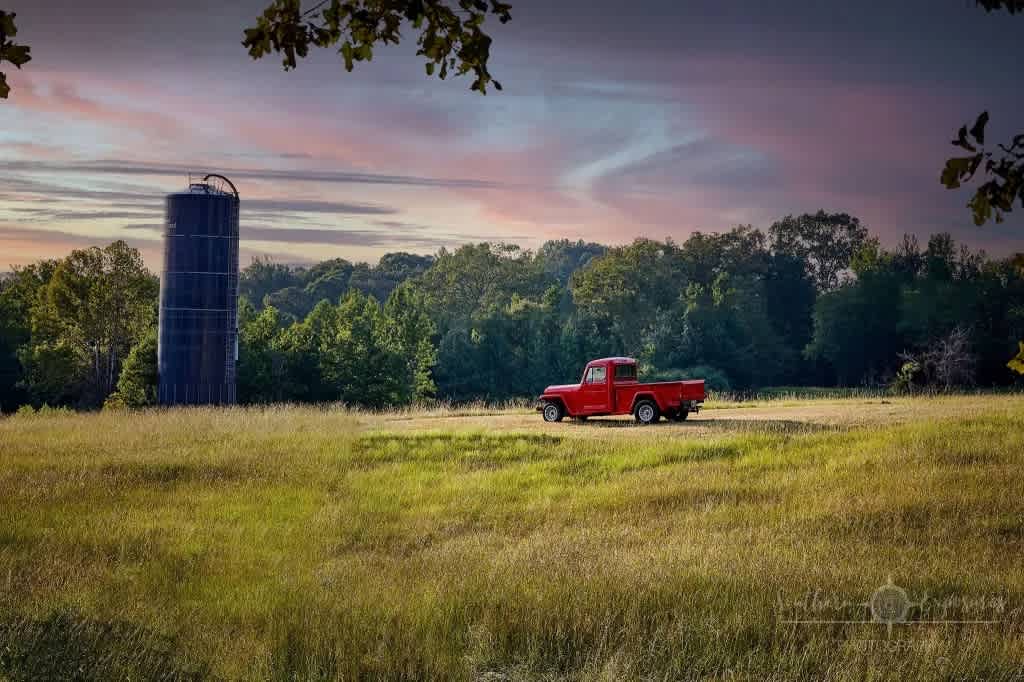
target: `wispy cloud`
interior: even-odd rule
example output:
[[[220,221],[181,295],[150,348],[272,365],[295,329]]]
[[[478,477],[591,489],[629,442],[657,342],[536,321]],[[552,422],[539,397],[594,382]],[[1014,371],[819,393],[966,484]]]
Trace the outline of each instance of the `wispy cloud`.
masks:
[[[390,221],[385,221],[387,229],[367,229],[343,227],[287,228],[259,224],[243,224],[240,228],[240,237],[244,243],[269,243],[371,248],[377,247],[392,250],[404,247],[433,251],[443,247],[452,248],[466,243],[493,240],[493,236],[483,234],[471,235],[449,233],[422,226]],[[146,235],[143,239],[152,240],[160,239],[162,225],[153,223],[134,223],[123,225],[124,229]],[[510,240],[518,239],[511,235]]]
[[[152,211],[88,210],[59,210],[48,208],[16,207],[8,210],[24,215],[25,222],[82,221],[118,220],[148,218],[154,216]]]
[[[107,245],[118,237],[99,237],[93,234],[85,234],[53,229],[34,229],[0,223],[0,269],[21,266],[45,258],[57,258],[65,256],[72,250]],[[136,235],[124,239],[128,244],[139,249],[151,264],[159,261],[160,240],[150,235]]]
[[[294,229],[256,226],[243,226],[242,231],[244,239],[255,242],[273,242],[303,244],[319,244],[339,246],[378,247],[392,248],[403,245],[434,250],[444,246],[451,246],[469,241],[465,236],[437,233],[432,233],[425,229],[415,230],[405,230],[400,233],[386,230],[303,228]]]
[[[98,238],[94,235],[82,234],[52,229],[38,229],[26,228],[8,225],[0,225],[0,241],[30,240],[43,243],[50,243],[73,244],[77,247],[89,247],[109,243],[117,238]],[[157,242],[158,238],[147,235],[130,237],[127,241],[144,242]]]
[[[267,212],[296,213],[310,213],[344,215],[388,215],[400,212],[396,208],[369,204],[327,201],[292,199],[246,199],[244,205],[246,211],[255,210]]]
[[[500,187],[501,183],[495,181],[465,178],[430,177],[410,175],[300,169],[291,170],[247,167],[217,167],[208,170],[225,175],[232,179],[240,178],[275,182],[304,182],[338,184],[368,184],[401,185],[418,187],[493,188]],[[172,176],[184,178],[191,174],[196,180],[206,169],[176,164],[130,162],[117,160],[73,161],[60,162],[15,160],[5,164],[10,172],[64,174],[71,173],[101,176],[105,175],[122,176]]]

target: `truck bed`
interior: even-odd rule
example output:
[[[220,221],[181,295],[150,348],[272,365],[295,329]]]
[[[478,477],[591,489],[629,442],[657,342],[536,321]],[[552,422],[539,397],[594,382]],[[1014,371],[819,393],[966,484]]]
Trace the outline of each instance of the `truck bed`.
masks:
[[[685,401],[705,401],[705,382],[701,380],[682,380],[676,381],[641,383],[623,383],[614,385],[616,411],[628,410],[637,394],[644,393],[653,393],[662,410],[670,406],[674,407]]]

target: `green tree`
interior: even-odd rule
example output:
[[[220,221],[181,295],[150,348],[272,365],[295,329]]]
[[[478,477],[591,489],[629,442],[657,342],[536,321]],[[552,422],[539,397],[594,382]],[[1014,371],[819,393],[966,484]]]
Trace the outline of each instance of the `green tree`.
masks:
[[[765,311],[774,329],[780,336],[786,348],[799,352],[809,343],[812,333],[812,317],[817,294],[815,285],[808,273],[805,261],[788,254],[776,253],[771,256],[768,271],[763,283]],[[806,380],[809,368],[801,365],[798,358],[794,358],[794,364],[783,373],[785,381],[799,384]]]
[[[246,404],[271,402],[283,399],[283,358],[278,346],[278,339],[282,326],[280,313],[273,306],[268,306],[258,313],[244,298],[239,307],[239,358],[237,370],[237,392],[239,401]]]
[[[263,300],[263,304],[268,307],[273,307],[293,321],[302,320],[310,311],[314,304],[306,290],[299,286],[289,286],[266,295]]]
[[[749,225],[740,225],[726,232],[709,234],[697,232],[690,236],[681,246],[681,251],[687,283],[691,282],[710,287],[721,274],[753,280],[765,278],[770,268],[770,255],[765,234]]]
[[[878,383],[886,381],[897,369],[899,352],[905,345],[899,334],[901,314],[899,280],[892,272],[882,269],[865,273],[859,278],[821,296],[816,303],[814,315],[814,334],[806,352],[809,358],[826,360],[834,370],[840,385],[855,385],[863,383]]]
[[[325,300],[336,302],[348,292],[354,268],[353,264],[344,259],[338,258],[318,263],[304,273],[305,291],[307,300],[311,306]]]
[[[530,255],[513,245],[484,243],[463,245],[453,252],[441,248],[432,267],[414,280],[424,297],[424,302],[442,337],[451,329],[457,327],[468,327],[473,316],[482,312],[507,306],[515,293],[532,298],[540,296],[551,281],[540,269]]]
[[[373,297],[380,301],[386,301],[396,287],[407,280],[420,275],[428,269],[433,262],[433,257],[400,252],[384,254],[376,266],[371,267],[361,263],[352,274],[351,287],[359,289],[363,293]]]
[[[153,326],[131,350],[122,367],[115,391],[105,402],[105,406],[139,408],[156,404],[158,384],[158,350],[157,329]]]
[[[243,42],[251,57],[258,59],[271,52],[281,53],[285,71],[297,67],[297,58],[306,58],[311,47],[322,48],[337,46],[347,71],[352,71],[355,62],[372,60],[375,45],[398,43],[402,38],[400,29],[406,21],[419,33],[417,55],[426,58],[425,73],[444,79],[450,72],[460,76],[472,72],[474,79],[470,89],[485,94],[489,84],[501,90],[501,84],[493,78],[488,69],[491,39],[482,28],[489,15],[495,15],[502,24],[511,20],[511,5],[496,0],[324,0],[303,11],[301,0],[274,0],[258,18],[256,26],[245,30]]]
[[[56,260],[47,260],[21,268],[15,268],[14,272],[0,279],[0,411],[12,411],[30,399],[27,389],[27,380],[19,356],[19,350],[31,340],[31,311],[41,290],[51,278],[57,264]]]
[[[88,392],[88,379],[89,357],[79,346],[65,339],[57,338],[35,342],[20,348],[17,355],[24,371],[23,385],[35,403],[55,406],[73,404],[87,407],[94,406],[94,394]]]
[[[13,39],[18,31],[14,21],[17,14],[0,10],[0,65],[6,61],[19,69],[25,64],[31,60],[30,47],[14,43]],[[9,95],[10,89],[4,73],[0,71],[0,98],[6,99]]]
[[[446,398],[457,401],[486,397],[487,383],[478,361],[479,335],[464,327],[460,326],[448,330],[440,339],[438,350],[438,363],[435,375],[440,394]]]
[[[771,225],[769,232],[772,252],[795,257],[805,263],[809,274],[819,290],[823,292],[835,289],[840,283],[844,272],[848,271],[855,255],[863,248],[869,237],[868,231],[857,218],[842,213],[832,214],[820,210],[816,213],[797,216],[787,216]]]
[[[239,278],[239,296],[245,298],[257,309],[263,308],[265,297],[284,288],[303,286],[302,273],[290,266],[273,262],[267,258],[254,258],[250,265],[241,270]]]
[[[535,257],[541,268],[545,273],[563,285],[567,284],[573,273],[585,266],[592,260],[605,254],[608,248],[603,245],[579,240],[574,242],[567,239],[546,241],[538,251]]]
[[[281,384],[287,400],[306,402],[321,402],[345,400],[345,384],[339,383],[328,367],[328,357],[337,350],[338,338],[343,323],[340,307],[324,300],[317,304],[305,319],[284,329],[277,344],[282,354],[283,364]]]
[[[145,268],[138,251],[117,240],[107,247],[76,250],[57,264],[48,282],[39,290],[30,313],[32,329],[30,343],[19,351],[29,390],[38,402],[75,402],[81,406],[98,407],[113,390],[123,362],[130,350],[152,326],[155,315],[159,281]]]
[[[615,336],[621,343],[623,351],[630,354],[640,354],[643,344],[643,338],[649,334],[658,311],[672,307],[687,284],[682,253],[679,247],[670,241],[663,242],[647,239],[638,239],[628,246],[611,248],[604,256],[595,259],[572,277],[572,296],[577,306],[591,316],[607,318]]]
[[[403,393],[414,401],[421,401],[433,397],[437,390],[432,374],[438,358],[433,339],[437,327],[429,317],[423,295],[412,282],[405,282],[397,287],[388,298],[384,308],[384,313],[393,330],[394,342],[406,363]]]
[[[352,290],[337,306],[337,326],[328,342],[322,349],[324,379],[338,390],[340,399],[346,403],[378,407],[403,404],[404,380],[408,364],[392,334],[384,314],[376,300]]]
[[[722,271],[710,287],[693,282],[682,297],[683,307],[678,319],[679,331],[674,334],[674,345],[671,339],[657,342],[654,363],[659,370],[697,366],[712,366],[728,378],[728,383],[737,388],[770,385],[786,375],[797,362],[797,350],[787,346],[769,319],[762,281],[750,276],[731,275]]]

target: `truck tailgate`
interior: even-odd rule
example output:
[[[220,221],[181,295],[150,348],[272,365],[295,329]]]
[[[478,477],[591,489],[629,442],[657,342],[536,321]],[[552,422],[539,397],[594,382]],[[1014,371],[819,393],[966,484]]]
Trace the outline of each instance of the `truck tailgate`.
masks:
[[[682,384],[681,397],[682,400],[703,400],[706,398],[705,391],[705,384],[704,380],[685,380],[680,382]]]

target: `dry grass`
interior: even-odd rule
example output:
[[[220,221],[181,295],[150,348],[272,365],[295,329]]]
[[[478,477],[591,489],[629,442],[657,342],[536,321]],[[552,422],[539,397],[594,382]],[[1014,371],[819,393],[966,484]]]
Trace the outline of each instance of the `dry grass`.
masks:
[[[1024,674],[1024,475],[1024,397],[973,396],[960,398],[781,400],[739,410],[723,405],[686,424],[636,428],[626,420],[548,425],[523,407],[493,415],[487,408],[377,414],[297,407],[14,417],[0,421],[0,677],[344,679],[1020,679]],[[843,623],[791,624],[786,620],[870,620],[863,603],[891,576],[918,604],[907,616],[912,620],[993,620],[988,624],[908,624]]]

